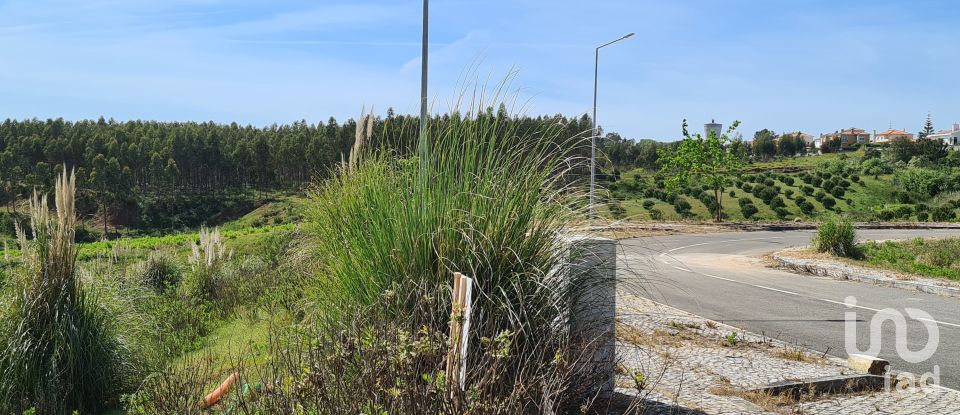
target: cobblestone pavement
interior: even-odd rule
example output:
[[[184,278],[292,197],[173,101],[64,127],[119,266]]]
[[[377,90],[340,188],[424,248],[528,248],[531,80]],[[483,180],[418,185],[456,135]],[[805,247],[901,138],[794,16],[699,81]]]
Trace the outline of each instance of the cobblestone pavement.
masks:
[[[801,380],[852,373],[842,359],[808,354],[806,349],[708,320],[643,298],[621,293],[618,299],[618,356],[621,361],[618,392],[629,395],[641,394],[649,403],[645,413],[660,414],[960,414],[960,392],[933,386],[926,386],[899,391],[825,396],[815,400],[803,400],[799,403],[760,398],[761,405],[744,398],[744,391],[778,381]],[[639,379],[644,387],[640,393],[634,386]]]

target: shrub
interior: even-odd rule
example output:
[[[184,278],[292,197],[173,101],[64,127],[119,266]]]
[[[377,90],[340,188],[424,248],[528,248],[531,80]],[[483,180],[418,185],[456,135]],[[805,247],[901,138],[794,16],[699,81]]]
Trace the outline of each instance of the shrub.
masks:
[[[653,208],[649,210],[650,217],[652,221],[653,220],[658,221],[663,219],[663,212],[658,208]]]
[[[758,209],[756,207],[753,203],[748,202],[740,205],[741,212],[744,217],[748,219],[757,213],[758,213]],[[746,200],[745,198],[740,200]]]
[[[853,258],[859,255],[855,242],[856,236],[855,230],[851,222],[844,218],[837,216],[829,216],[820,224],[813,242],[813,246],[816,251],[829,253],[836,256]]]
[[[827,197],[826,193],[822,190],[818,190],[813,194],[814,199],[820,202],[821,202]]]
[[[688,216],[692,213],[690,211],[692,207],[690,203],[686,199],[677,197],[673,204],[674,208],[679,215],[684,216]]]
[[[894,211],[884,208],[877,211],[876,216],[878,220],[885,221],[889,221],[895,218],[896,215]]]
[[[794,190],[790,189],[786,189],[783,194],[787,197],[785,198],[791,199],[794,194]]]
[[[736,192],[734,190],[730,190],[729,192],[729,196],[732,198],[736,198]]]
[[[832,192],[835,187],[837,186],[835,182],[832,180],[826,180],[828,181],[824,181],[821,187],[827,192]]]
[[[784,175],[783,175],[778,179],[782,182],[789,186],[792,186],[795,182],[794,178],[790,176]]]
[[[816,176],[811,178],[810,185],[814,187],[820,187],[823,182],[822,178]]]
[[[783,208],[786,206],[784,201],[782,197],[778,196],[775,196],[774,198],[770,200],[769,206],[774,209]]]
[[[18,295],[9,303],[5,303],[0,321],[3,341],[0,348],[0,413],[20,413],[31,408],[41,414],[65,414],[70,412],[99,413],[116,405],[120,394],[132,385],[133,360],[127,343],[121,340],[116,321],[98,302],[97,296],[78,279],[76,274],[75,215],[75,176],[64,171],[55,182],[56,216],[50,216],[46,196],[34,195],[30,202],[30,211],[34,237],[32,241],[18,228],[18,237],[26,274],[17,288]]]
[[[815,192],[815,189],[812,187],[808,186],[804,186],[800,188],[802,189],[801,190],[805,195],[810,196]]]
[[[929,213],[925,211],[918,211],[916,215],[918,221],[927,221],[929,217]]]
[[[837,186],[832,189],[830,193],[831,193],[831,195],[839,199],[843,198],[846,192],[844,188],[840,186]]]
[[[951,206],[940,206],[933,209],[930,213],[931,220],[937,222],[943,222],[951,220],[954,218],[954,212]]]
[[[948,267],[953,263],[955,258],[954,253],[940,247],[940,249],[933,249],[928,252],[924,252],[916,257],[915,262],[919,264],[931,267],[939,267],[944,268]]]
[[[918,194],[927,197],[935,196],[941,192],[949,181],[949,177],[941,171],[932,169],[911,167],[906,169],[899,169],[895,172],[894,179],[894,184],[908,192]]]
[[[642,202],[642,206],[644,209],[649,210],[655,205],[655,202],[652,200],[647,199]]]
[[[180,282],[181,274],[180,268],[172,258],[161,251],[151,251],[148,255],[147,260],[143,262],[135,272],[140,283],[156,292],[164,292],[169,288],[174,287]]]
[[[828,196],[824,197],[820,201],[826,209],[833,209],[836,205],[836,200]]]
[[[803,214],[809,215],[813,212],[815,208],[813,204],[809,202],[806,198],[802,196],[798,196],[795,200],[796,204]]]
[[[626,211],[618,200],[612,198],[607,204],[607,205],[612,217],[615,219],[622,219],[626,217]]]
[[[771,187],[765,187],[760,193],[759,198],[768,204],[776,197],[778,197],[779,193],[777,190]]]

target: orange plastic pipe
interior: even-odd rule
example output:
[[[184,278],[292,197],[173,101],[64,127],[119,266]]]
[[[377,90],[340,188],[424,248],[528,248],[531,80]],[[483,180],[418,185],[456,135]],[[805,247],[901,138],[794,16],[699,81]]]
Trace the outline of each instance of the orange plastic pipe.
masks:
[[[239,375],[237,372],[233,372],[222,382],[220,386],[204,397],[201,405],[204,410],[218,403],[229,390],[237,381],[239,379]]]

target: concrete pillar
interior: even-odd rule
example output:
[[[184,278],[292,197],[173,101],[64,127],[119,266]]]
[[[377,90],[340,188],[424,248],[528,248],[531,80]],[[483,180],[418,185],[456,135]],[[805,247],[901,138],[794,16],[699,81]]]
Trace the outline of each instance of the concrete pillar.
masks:
[[[583,387],[594,388],[598,386],[605,391],[614,391],[616,355],[615,319],[616,315],[616,241],[606,238],[577,235],[565,235],[561,239],[567,266],[563,282],[569,288],[573,305],[570,328],[571,341],[585,343],[587,348],[580,366],[576,370],[583,375],[577,378],[584,382]]]

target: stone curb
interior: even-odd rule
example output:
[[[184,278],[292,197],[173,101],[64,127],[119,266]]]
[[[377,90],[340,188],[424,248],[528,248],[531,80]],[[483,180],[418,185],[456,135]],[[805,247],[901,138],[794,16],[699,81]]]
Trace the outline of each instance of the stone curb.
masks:
[[[702,221],[648,221],[632,222],[627,221],[601,225],[587,225],[581,229],[593,232],[635,228],[648,229],[679,230],[691,226],[705,226],[714,227],[719,231],[739,231],[744,232],[767,231],[812,230],[818,229],[818,222],[718,222]],[[960,223],[940,222],[858,222],[853,225],[858,229],[955,229],[960,230]]]
[[[821,260],[813,260],[790,257],[783,253],[791,251],[789,250],[773,253],[769,257],[781,268],[801,273],[833,278],[840,280],[848,280],[872,283],[876,285],[917,291],[951,297],[960,298],[960,288],[938,284],[933,282],[903,280],[897,279],[895,274],[868,268]]]

